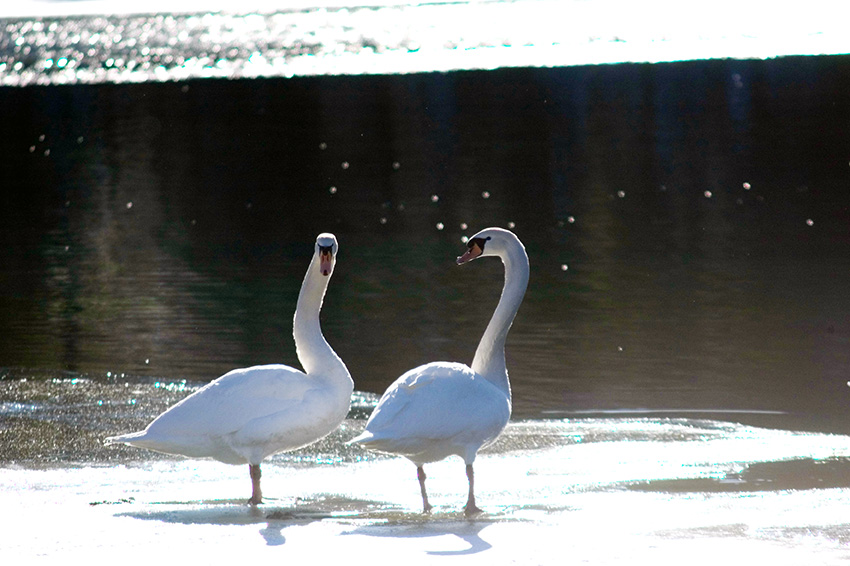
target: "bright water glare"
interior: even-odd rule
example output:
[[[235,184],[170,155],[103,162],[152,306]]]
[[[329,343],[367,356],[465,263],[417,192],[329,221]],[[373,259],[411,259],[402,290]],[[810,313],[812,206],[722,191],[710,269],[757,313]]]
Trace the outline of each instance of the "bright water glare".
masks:
[[[850,45],[839,17],[829,17],[836,5],[828,0],[809,2],[804,11],[791,4],[740,3],[729,0],[714,3],[698,17],[675,1],[655,0],[638,4],[621,0],[510,0],[475,2],[372,2],[364,5],[350,2],[192,2],[173,3],[97,1],[41,2],[31,1],[10,3],[0,10],[4,31],[0,38],[0,85],[167,81],[201,78],[281,77],[320,75],[400,73],[633,62],[652,62],[718,58],[764,58],[792,55],[829,55],[850,53]]]

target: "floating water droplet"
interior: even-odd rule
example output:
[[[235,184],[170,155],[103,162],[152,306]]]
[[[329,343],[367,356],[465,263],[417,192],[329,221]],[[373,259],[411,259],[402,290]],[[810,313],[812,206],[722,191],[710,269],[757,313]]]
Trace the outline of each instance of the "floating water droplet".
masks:
[[[387,223],[387,218],[385,217],[381,217],[379,221],[381,225],[382,224],[383,225]]]
[[[46,156],[46,157],[50,155],[51,151],[50,149],[46,149],[44,152],[44,156]]]
[[[395,161],[394,163],[393,161],[392,168],[395,170],[399,170],[401,166],[399,162],[397,161]]]
[[[433,202],[435,203],[439,201],[439,196],[435,194],[432,194],[430,198],[431,202]]]
[[[561,270],[563,271],[567,271],[568,269],[568,265],[566,264],[562,264],[561,266]]]
[[[468,227],[467,223],[463,222],[465,223],[461,223],[460,226],[461,230],[466,230]]]
[[[337,192],[337,187],[335,186],[331,186],[329,189],[329,193],[332,194],[336,194]]]
[[[32,153],[36,150],[36,145],[35,147],[34,145],[29,147],[29,152]]]
[[[149,358],[148,360],[147,358],[145,361],[145,364],[149,364],[150,362]]]
[[[482,198],[486,199],[490,198],[490,192],[488,191],[483,191],[482,194]]]
[[[509,229],[511,229],[515,228],[516,224],[513,222],[508,222],[507,226],[508,226]]]
[[[442,222],[438,222],[436,225],[437,230],[442,230],[444,229],[444,225]]]
[[[469,240],[468,236],[464,235],[460,237],[462,243],[466,244]]]
[[[751,188],[751,187],[750,183],[746,182],[743,183],[743,188],[746,190],[750,190]]]
[[[813,226],[814,222],[813,219],[808,219],[807,218],[806,223],[808,226]]]
[[[625,191],[621,190],[617,192],[617,196],[620,198],[624,198],[626,195]]]
[[[350,165],[349,162],[345,161],[341,163],[341,168],[345,170],[349,169]]]
[[[319,149],[322,150],[326,150],[328,146],[327,147],[327,143],[323,142],[322,141],[319,145]]]
[[[568,216],[567,221],[567,222],[571,224],[575,223],[575,217],[573,216]]]
[[[126,205],[126,207],[128,210],[132,208],[133,206],[133,202],[127,202]]]
[[[704,192],[704,196],[707,198],[712,198],[713,194],[711,191],[707,190],[705,191]]]

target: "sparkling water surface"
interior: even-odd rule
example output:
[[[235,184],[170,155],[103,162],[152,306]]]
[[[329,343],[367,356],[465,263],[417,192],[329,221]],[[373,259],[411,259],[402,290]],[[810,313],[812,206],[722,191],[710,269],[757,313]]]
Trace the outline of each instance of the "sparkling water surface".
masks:
[[[835,2],[815,0],[802,11],[791,5],[718,1],[698,17],[677,3],[659,0],[637,4],[620,0],[512,0],[465,2],[376,2],[363,5],[346,2],[280,3],[128,3],[103,0],[99,2],[27,2],[0,10],[4,32],[0,37],[0,85],[167,81],[197,78],[245,78],[354,74],[386,74],[514,67],[555,67],[569,65],[723,58],[765,58],[793,55],[829,55],[850,53],[850,44],[839,18],[827,15],[835,12]]]

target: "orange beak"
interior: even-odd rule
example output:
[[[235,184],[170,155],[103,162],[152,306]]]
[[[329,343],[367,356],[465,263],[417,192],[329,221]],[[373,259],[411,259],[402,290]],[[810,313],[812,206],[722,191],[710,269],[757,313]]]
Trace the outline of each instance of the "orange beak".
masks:
[[[457,265],[463,264],[476,258],[482,254],[483,250],[477,244],[473,243],[465,253],[461,256],[457,258]]]
[[[323,276],[329,276],[331,272],[333,264],[333,257],[330,251],[327,252],[323,251],[320,254],[320,271]]]

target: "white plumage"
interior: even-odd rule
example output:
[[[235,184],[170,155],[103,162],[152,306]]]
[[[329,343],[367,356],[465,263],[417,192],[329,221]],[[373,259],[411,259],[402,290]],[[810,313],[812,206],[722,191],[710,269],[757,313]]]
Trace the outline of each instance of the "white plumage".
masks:
[[[338,245],[333,234],[321,234],[316,241],[315,252],[303,282],[294,319],[293,330],[298,358],[305,371],[278,364],[257,366],[230,371],[176,404],[152,421],[144,431],[106,438],[107,444],[122,443],[166,453],[196,458],[210,458],[229,464],[249,464],[253,490],[249,503],[258,504],[263,500],[260,485],[260,462],[275,453],[301,448],[319,440],[337,428],[349,411],[353,382],[345,365],[326,342],[320,330],[319,314],[327,286],[333,271]]]
[[[448,362],[434,362],[408,371],[396,380],[384,394],[370,419],[365,433],[356,440],[371,449],[404,456],[419,465],[440,460],[451,455],[458,455],[468,462],[474,460],[476,452],[496,439],[508,421],[511,410],[510,399],[498,388],[464,364]]]
[[[526,291],[529,274],[528,259],[522,244],[513,233],[499,228],[489,228],[478,233],[468,241],[468,250],[457,261],[462,264],[478,257],[498,256],[505,264],[505,283],[499,303],[477,349],[471,367],[459,363],[435,362],[412,369],[401,376],[384,393],[361,435],[351,441],[374,451],[404,456],[416,464],[425,513],[430,511],[425,484],[424,464],[440,460],[451,455],[457,455],[465,460],[470,492],[465,510],[468,516],[480,512],[475,503],[473,463],[479,450],[495,441],[507,424],[511,413],[511,396],[504,352],[506,336]]]

